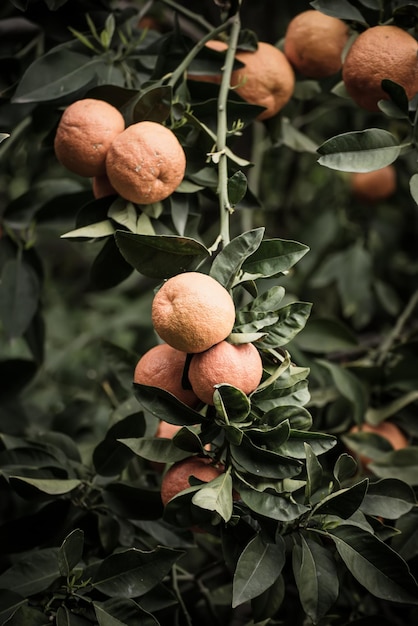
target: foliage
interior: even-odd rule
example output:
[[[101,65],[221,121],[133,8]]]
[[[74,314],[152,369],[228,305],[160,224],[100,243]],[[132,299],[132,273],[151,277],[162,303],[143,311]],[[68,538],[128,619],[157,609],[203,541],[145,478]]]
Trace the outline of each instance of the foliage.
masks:
[[[389,98],[375,115],[361,111],[346,97],[338,76],[318,82],[298,77],[294,97],[281,113],[264,123],[255,120],[261,108],[244,102],[228,85],[234,63],[234,43],[251,50],[276,20],[274,39],[280,47],[289,17],[310,7],[348,21],[353,33],[388,19],[416,35],[418,12],[413,2],[316,0],[273,9],[256,32],[253,28],[259,7],[241,1],[203,3],[165,1],[121,3],[104,0],[8,0],[0,10],[2,49],[0,261],[0,622],[9,625],[103,626],[177,624],[405,624],[417,621],[417,500],[418,474],[417,303],[418,174],[416,167],[417,101],[408,102],[401,86],[383,80]],[[189,269],[208,273],[232,293],[237,311],[231,342],[254,342],[263,358],[263,382],[248,398],[237,388],[222,383],[214,392],[214,406],[193,410],[157,388],[131,384],[136,360],[157,341],[150,320],[151,297],[164,279]],[[62,170],[53,153],[53,137],[63,109],[82,97],[102,98],[122,110],[127,125],[146,119],[166,124],[178,136],[187,155],[186,177],[176,192],[159,204],[138,206],[115,196],[94,200],[90,182]],[[170,464],[191,455],[201,455],[226,467],[222,476],[206,484],[191,478],[190,487],[163,507],[160,499],[161,463]],[[397,167],[398,189],[394,198],[373,207],[358,204],[350,194],[349,172],[375,170],[391,162]],[[399,425],[408,437],[409,446],[397,451],[383,438],[369,433],[348,434],[353,424],[377,424],[388,419]],[[153,437],[160,418],[182,427],[172,440]],[[204,48],[206,40],[227,35],[232,45],[226,55]],[[188,75],[216,73],[223,66],[222,86],[189,79]],[[144,27],[140,19],[150,13],[159,29]],[[372,460],[366,468],[355,460],[363,453]]]

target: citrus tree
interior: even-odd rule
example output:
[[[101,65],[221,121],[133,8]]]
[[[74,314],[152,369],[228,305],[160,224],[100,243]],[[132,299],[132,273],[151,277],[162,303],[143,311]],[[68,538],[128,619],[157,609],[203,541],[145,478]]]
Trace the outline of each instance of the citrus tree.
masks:
[[[0,10],[2,41],[0,276],[1,403],[0,408],[0,615],[2,624],[76,626],[322,624],[413,624],[417,619],[418,487],[417,287],[418,185],[416,140],[418,75],[415,3],[373,0],[294,2],[290,7],[237,0],[193,3],[170,0],[133,2],[45,0],[7,0]]]

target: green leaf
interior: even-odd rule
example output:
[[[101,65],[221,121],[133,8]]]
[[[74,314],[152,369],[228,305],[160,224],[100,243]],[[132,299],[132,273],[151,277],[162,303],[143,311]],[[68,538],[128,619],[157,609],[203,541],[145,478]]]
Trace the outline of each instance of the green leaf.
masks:
[[[58,564],[58,548],[44,548],[25,554],[23,558],[15,563],[0,576],[0,588],[12,590],[23,597],[27,597],[44,591],[60,576],[60,572]]]
[[[338,490],[322,499],[314,508],[312,514],[315,515],[336,515],[343,519],[347,519],[353,515],[360,507],[367,491],[369,481],[367,478],[350,487]]]
[[[26,604],[27,600],[19,594],[18,594],[11,590],[0,589],[0,622],[4,624],[9,622],[6,621],[23,605]]]
[[[244,503],[253,511],[265,517],[282,522],[291,522],[297,519],[310,510],[309,508],[301,504],[296,503],[284,496],[265,492],[260,492],[243,487],[240,490],[240,496]]]
[[[232,207],[235,207],[242,199],[245,195],[247,190],[247,178],[241,170],[237,170],[228,180],[228,195],[229,201]]]
[[[111,598],[103,602],[93,602],[94,609],[99,626],[159,626],[159,621],[137,604],[134,600],[130,599]]]
[[[181,402],[170,393],[156,387],[134,383],[133,386],[135,396],[141,406],[147,411],[159,419],[181,426],[198,424],[204,422],[204,417],[199,413]]]
[[[306,539],[300,534],[301,545],[295,544],[292,553],[292,565],[301,603],[305,612],[315,625],[327,613],[337,599],[339,592],[339,583],[337,570],[335,562],[330,551],[317,542]]]
[[[11,134],[5,133],[0,133],[0,143],[1,143],[6,139],[11,136],[9,135]]]
[[[393,549],[373,535],[355,526],[341,525],[334,529],[328,531],[328,535],[335,543],[338,552],[345,564],[356,580],[372,594],[387,601],[418,605],[418,587],[406,563]]]
[[[400,84],[388,79],[383,79],[381,83],[382,88],[390,97],[390,101],[384,100],[380,100],[378,103],[379,108],[387,115],[396,119],[404,119],[409,120],[409,106],[408,97],[404,89]]]
[[[109,219],[99,221],[80,228],[75,229],[61,235],[61,238],[82,238],[93,239],[107,237],[113,235],[115,231],[114,227],[112,223]]]
[[[139,438],[122,438],[118,440],[126,446],[136,455],[152,461],[167,463],[172,463],[183,459],[190,455],[190,451],[181,449],[175,445],[172,441],[164,438],[146,437]]]
[[[248,417],[251,407],[251,402],[247,395],[237,388],[227,384],[221,384],[216,386],[213,398],[214,398],[214,405],[217,412],[224,419],[225,423],[234,422],[242,422]]]
[[[261,243],[257,250],[246,259],[242,266],[243,273],[240,279],[240,282],[253,279],[274,277],[288,270],[309,251],[309,247],[295,241],[278,239],[265,239]]]
[[[357,464],[354,458],[348,454],[342,453],[338,458],[335,464],[333,472],[335,478],[339,485],[340,484],[349,479],[355,474],[357,468]]]
[[[243,233],[233,239],[217,254],[211,266],[210,272],[210,276],[216,280],[228,290],[232,287],[245,260],[259,248],[264,234],[264,228],[258,228],[253,230]]]
[[[389,519],[397,519],[408,512],[415,507],[417,503],[414,491],[411,487],[402,481],[394,478],[387,478],[370,483],[364,499],[360,507],[363,513],[370,515],[379,516]]]
[[[233,584],[232,607],[234,608],[258,596],[271,586],[279,577],[285,563],[285,544],[283,539],[279,534],[277,544],[264,542],[258,533],[247,545],[239,557],[233,579]]]
[[[353,416],[354,420],[359,424],[363,422],[367,407],[367,399],[365,389],[358,378],[351,372],[347,369],[333,363],[323,360],[317,360],[320,365],[328,370],[339,393],[348,400],[352,408]]]
[[[287,117],[283,117],[281,128],[282,133],[281,140],[284,145],[297,152],[306,152],[315,154],[318,147],[317,143],[313,141],[306,135],[296,128],[295,128]]]
[[[309,444],[313,451],[318,456],[326,452],[336,445],[337,441],[334,436],[324,433],[309,431],[304,431],[297,429],[291,429],[289,437],[280,448],[281,454],[292,457],[304,459],[306,454],[305,443],[309,443]]]
[[[40,286],[38,277],[32,267],[19,259],[11,259],[6,262],[3,268],[0,279],[0,319],[6,334],[10,339],[20,337],[27,329],[36,312],[38,306],[40,291]]]
[[[192,500],[193,504],[207,510],[217,512],[225,522],[229,521],[232,515],[233,508],[232,495],[232,480],[229,472],[224,472],[219,476],[203,486],[193,495]]]
[[[345,20],[348,20],[361,23],[367,25],[365,19],[359,10],[352,5],[348,0],[339,0],[336,2],[333,0],[313,0],[310,4],[312,7],[330,16]]]
[[[170,114],[172,101],[172,87],[167,86],[151,87],[140,92],[140,96],[132,102],[128,103],[127,108],[129,112],[131,109],[132,123],[140,122],[145,120],[160,123],[164,123]]]
[[[418,486],[418,446],[410,446],[405,448],[389,452],[373,460],[368,467],[375,475],[381,478],[395,478],[413,486]]]
[[[143,595],[162,581],[176,561],[182,556],[183,552],[159,546],[152,551],[143,551],[133,548],[114,553],[103,560],[93,578],[92,585],[100,591],[109,597],[132,598]]]
[[[260,340],[258,346],[266,348],[276,348],[285,345],[293,339],[305,326],[308,320],[312,307],[312,303],[300,302],[293,302],[278,310],[278,320],[270,326],[264,326],[263,331],[267,333],[265,337]]]
[[[121,253],[128,263],[140,273],[151,278],[168,278],[187,270],[194,269],[206,257],[210,255],[206,247],[195,239],[170,235],[148,235],[136,234],[118,230],[115,234],[116,242]]]
[[[242,468],[247,472],[259,477],[278,479],[295,476],[301,471],[301,462],[297,460],[276,453],[257,446],[245,435],[243,439],[242,445],[238,446],[231,445],[231,451],[233,463],[235,462],[240,469]]]
[[[114,476],[122,472],[132,458],[134,454],[118,440],[133,437],[142,437],[145,430],[145,422],[143,414],[137,411],[124,417],[111,426],[107,432],[105,438],[93,449],[93,462],[97,473],[103,476]]]
[[[305,351],[321,354],[339,351],[346,351],[359,345],[355,336],[346,325],[337,319],[315,318],[311,318],[295,339],[296,345]]]
[[[10,475],[11,486],[15,483],[23,483],[35,488],[38,491],[46,494],[55,496],[67,494],[69,493],[82,484],[79,479],[40,479]]]
[[[68,576],[76,566],[82,559],[84,544],[84,533],[81,529],[76,528],[65,538],[60,547],[57,555],[59,568],[62,576]]]
[[[306,466],[307,480],[305,490],[305,496],[308,502],[311,498],[311,496],[322,486],[323,472],[322,467],[310,445],[305,442]]]
[[[414,402],[418,401],[418,391],[411,391],[403,395],[402,395],[391,402],[378,408],[369,407],[366,413],[365,420],[368,423],[375,426],[381,423],[400,412],[403,408]]]
[[[91,82],[97,80],[97,71],[103,63],[101,57],[90,57],[67,48],[58,46],[42,57],[34,61],[28,68],[19,82],[12,101],[19,104],[33,102],[51,101],[62,98],[77,91]]]
[[[409,186],[411,195],[416,204],[418,204],[418,174],[413,174],[410,179],[409,182]]]
[[[396,137],[386,130],[373,128],[360,131],[347,132],[336,136],[324,142],[317,150],[320,155],[319,163],[331,169],[349,172],[367,172],[379,169],[394,162],[398,157],[401,151],[401,147]]]

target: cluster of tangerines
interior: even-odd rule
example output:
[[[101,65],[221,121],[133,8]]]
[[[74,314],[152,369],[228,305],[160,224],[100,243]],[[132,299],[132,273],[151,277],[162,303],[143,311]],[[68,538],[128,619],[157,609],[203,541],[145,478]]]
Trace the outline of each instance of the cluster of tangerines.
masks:
[[[235,323],[235,305],[229,291],[209,275],[193,271],[180,274],[168,279],[155,294],[152,305],[151,317],[154,329],[162,342],[150,349],[139,359],[134,372],[134,383],[156,387],[170,393],[191,408],[214,404],[214,393],[218,385],[228,384],[238,388],[245,394],[249,394],[255,390],[262,379],[263,367],[259,352],[253,343],[233,344],[227,341]],[[161,495],[164,505],[180,491],[189,487],[189,478],[192,475],[206,483],[220,474],[224,468],[211,464],[210,458],[191,456],[172,465],[162,478]],[[180,427],[160,420],[156,437],[172,438]]]
[[[93,194],[96,198],[117,194],[128,201],[138,204],[148,204],[161,201],[170,196],[183,180],[186,166],[186,159],[184,151],[175,134],[167,127],[161,124],[149,121],[138,122],[125,127],[124,117],[118,109],[105,101],[92,98],[84,98],[73,103],[67,107],[62,115],[57,128],[54,141],[55,154],[60,163],[70,171],[80,176],[91,178]]]

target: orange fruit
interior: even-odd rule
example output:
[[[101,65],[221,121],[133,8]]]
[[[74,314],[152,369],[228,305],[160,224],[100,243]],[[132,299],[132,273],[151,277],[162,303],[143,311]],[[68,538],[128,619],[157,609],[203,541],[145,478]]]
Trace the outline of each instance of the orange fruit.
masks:
[[[174,436],[183,426],[172,424],[163,420],[160,420],[156,431],[154,436],[158,438],[165,438],[172,439]]]
[[[131,125],[116,137],[110,146],[106,158],[106,172],[111,184],[122,197],[134,203],[143,204],[155,203],[165,199],[174,192],[181,182],[184,176],[186,164],[186,159],[184,151],[175,134],[168,128],[159,123],[148,121],[143,121]]]
[[[374,171],[366,172],[357,172],[352,174],[350,178],[350,185],[353,196],[358,200],[367,204],[372,204],[389,198],[396,190],[397,185],[396,170],[392,164],[385,167]]]
[[[361,107],[369,111],[378,111],[378,100],[390,98],[381,86],[381,80],[389,79],[399,84],[405,89],[408,99],[412,99],[418,91],[418,43],[414,37],[404,30],[396,26],[390,25],[378,25],[367,29],[358,36],[350,48],[343,64],[342,75],[346,90],[353,100]]]
[[[257,51],[238,51],[235,58],[244,63],[245,67],[232,72],[231,79],[231,88],[245,100],[249,103],[267,108],[258,115],[258,119],[264,120],[274,116],[287,104],[293,94],[295,83],[295,79],[293,70],[285,55],[277,48],[271,44],[259,41]],[[222,76],[212,75],[202,76],[198,75],[189,75],[190,78],[219,84]],[[206,45],[210,48],[217,51],[224,51],[228,47],[226,43],[216,40],[211,40]]]
[[[337,73],[342,68],[342,53],[349,36],[347,25],[340,19],[326,15],[317,10],[306,10],[295,16],[289,23],[285,34],[284,47],[284,52],[293,67],[303,76],[311,78],[324,78]]]
[[[113,139],[125,129],[124,119],[121,113],[112,105],[104,101],[87,98],[73,103],[66,108],[58,125],[54,140],[54,146],[55,154],[59,162],[70,171],[84,177],[92,177],[105,174],[105,166],[106,154]]]
[[[368,432],[376,434],[386,439],[392,446],[394,450],[402,449],[408,446],[408,440],[404,434],[397,425],[389,421],[384,421],[375,426],[365,423],[360,426],[356,425],[350,429],[349,433],[364,432]],[[360,454],[359,459],[363,466],[367,466],[372,460]]]
[[[189,369],[189,380],[197,397],[206,404],[213,405],[213,396],[216,384],[226,383],[235,386],[247,394],[255,390],[261,381],[263,369],[260,355],[256,347],[250,343],[235,345],[222,341],[206,351],[192,357]]]
[[[185,389],[182,384],[183,375],[187,354],[176,349],[167,344],[159,344],[146,352],[139,360],[135,368],[134,375],[134,382],[159,388],[169,392],[186,405],[190,407],[195,407],[199,402],[198,398],[191,389]]]
[[[193,456],[177,462],[170,467],[163,477],[161,485],[161,498],[164,506],[174,497],[179,493],[191,486],[189,481],[190,475],[202,481],[209,482],[218,477],[223,471],[211,464],[210,460],[202,457]]]
[[[197,272],[186,272],[175,276],[168,279],[154,296],[151,315],[154,328],[161,339],[174,348],[183,352],[194,353],[201,352],[226,338],[232,330],[235,319],[235,306],[232,298],[228,291],[217,281],[208,275]]]
[[[116,190],[112,186],[106,174],[101,174],[103,175],[94,176],[92,180],[92,191],[95,199],[97,199],[111,195],[117,195]]]

